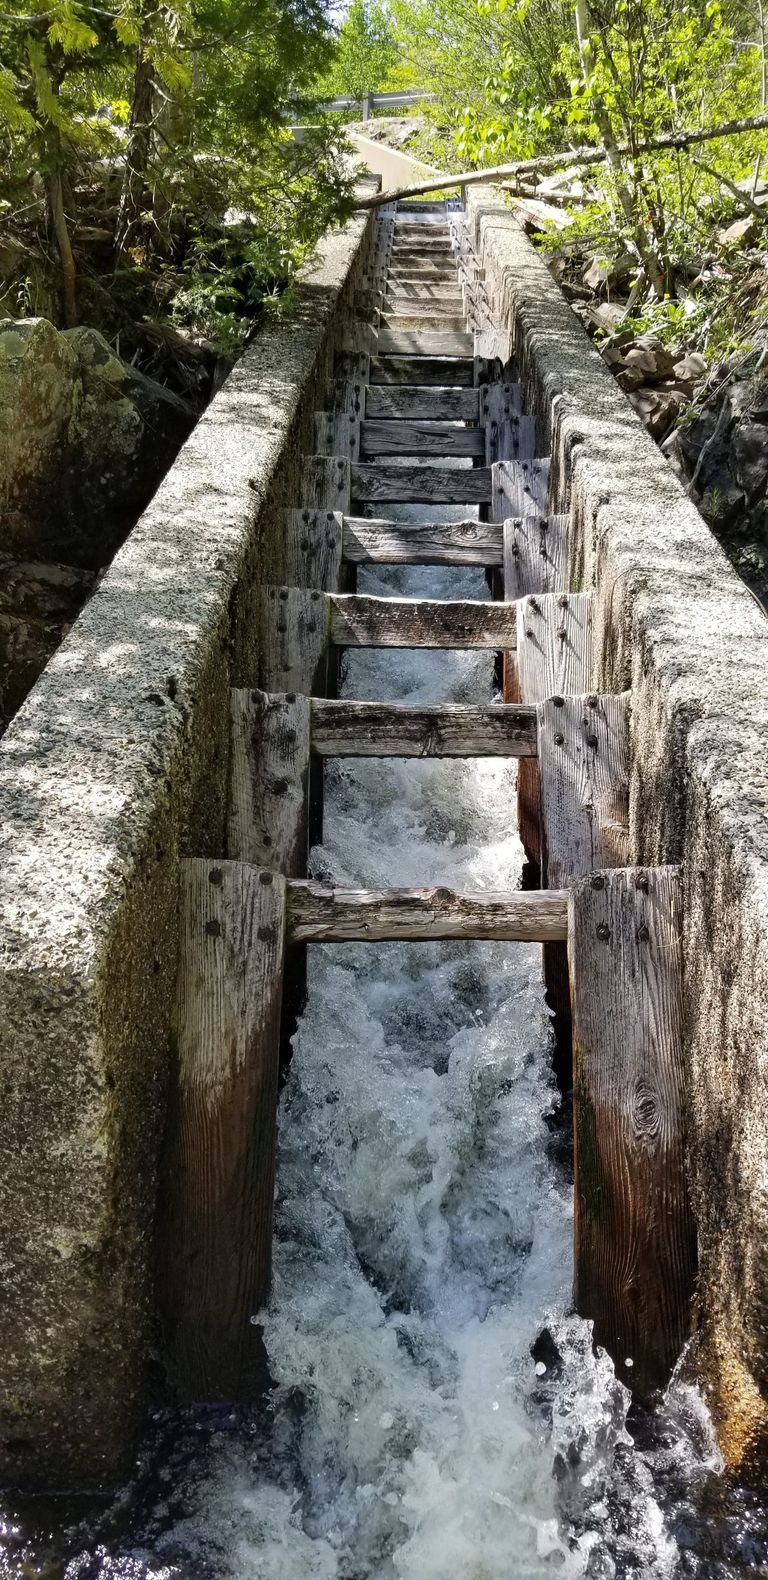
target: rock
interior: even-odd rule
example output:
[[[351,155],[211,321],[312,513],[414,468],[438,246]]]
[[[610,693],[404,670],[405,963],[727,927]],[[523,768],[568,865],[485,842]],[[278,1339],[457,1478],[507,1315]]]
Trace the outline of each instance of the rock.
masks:
[[[673,391],[658,391],[644,388],[629,394],[629,399],[641,417],[644,423],[654,438],[661,439],[667,434],[684,402],[684,398]]]
[[[705,375],[707,371],[706,359],[699,353],[693,352],[687,352],[673,367],[675,377],[685,382],[695,383]]]
[[[605,302],[590,306],[587,315],[590,322],[597,328],[613,332],[620,326],[626,315],[626,309],[623,305]]]
[[[186,403],[115,357],[106,341],[94,329],[82,328],[60,333],[45,319],[0,322],[0,550],[96,567],[107,563],[156,488],[194,422],[194,415]]]
[[[768,426],[756,421],[740,420],[734,429],[731,442],[732,452],[732,469],[737,483],[750,501],[768,489]]]
[[[93,588],[95,577],[93,572],[59,564],[33,563],[17,563],[7,557],[0,557],[0,733],[17,709],[53,654]]]
[[[675,363],[675,356],[660,343],[653,345],[638,340],[636,346],[624,353],[627,365],[641,371],[648,382],[667,378],[673,370]]]
[[[717,242],[722,247],[738,247],[746,240],[751,238],[754,232],[756,223],[756,216],[750,215],[737,220],[727,227],[717,231]]]

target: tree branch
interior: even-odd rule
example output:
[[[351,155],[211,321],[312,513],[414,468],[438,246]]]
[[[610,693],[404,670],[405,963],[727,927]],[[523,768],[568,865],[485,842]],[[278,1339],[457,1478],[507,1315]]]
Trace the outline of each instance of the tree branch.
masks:
[[[491,184],[530,173],[546,173],[571,164],[590,166],[604,162],[608,156],[604,147],[592,146],[534,158],[506,165],[458,173],[446,173],[416,184],[390,190],[359,200],[356,206],[358,210],[372,209],[404,197],[414,197],[470,184]],[[712,127],[666,134],[639,142],[632,151],[625,145],[619,145],[617,152],[628,157],[634,157],[643,153],[671,149],[684,149],[705,142],[768,128],[768,112],[756,116],[738,119]]]

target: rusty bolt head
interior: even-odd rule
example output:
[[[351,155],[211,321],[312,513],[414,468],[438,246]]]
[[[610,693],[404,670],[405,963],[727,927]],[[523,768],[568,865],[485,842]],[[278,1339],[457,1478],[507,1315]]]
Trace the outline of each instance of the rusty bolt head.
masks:
[[[598,737],[594,734],[588,734],[586,737],[586,743],[589,748],[595,750],[598,746]]]
[[[212,919],[205,923],[205,934],[211,937],[219,937],[221,934],[221,925],[218,920]]]
[[[556,732],[554,735],[554,743],[559,746],[562,746],[564,743],[564,737],[562,733]]]
[[[273,882],[273,875],[271,871],[261,871],[259,874],[259,882],[264,886],[271,886]]]
[[[558,602],[560,608],[567,609],[568,607],[569,600],[568,595],[564,594],[559,597]]]
[[[601,923],[597,925],[596,933],[598,938],[603,941],[609,940],[610,936],[610,930],[606,923]]]
[[[552,705],[557,708],[560,708],[564,706],[564,696],[556,695],[551,698]]]
[[[638,873],[635,877],[635,888],[642,892],[648,892],[648,879],[646,875],[642,873]]]
[[[590,882],[592,890],[602,890],[605,886],[605,880],[603,876],[599,874],[594,874],[591,878]]]
[[[223,882],[223,873],[221,867],[214,867],[209,870],[208,877],[209,883],[215,886],[221,886]]]
[[[279,594],[281,601],[287,601],[289,597],[289,589],[286,587],[281,587]]]

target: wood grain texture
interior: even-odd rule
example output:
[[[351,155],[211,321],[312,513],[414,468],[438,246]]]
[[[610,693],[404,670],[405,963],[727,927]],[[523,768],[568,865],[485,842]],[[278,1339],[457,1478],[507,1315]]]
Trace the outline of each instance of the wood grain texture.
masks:
[[[434,357],[402,356],[389,355],[385,356],[372,356],[370,360],[370,382],[372,386],[378,384],[391,385],[471,387],[473,383],[474,365],[472,358],[463,356]]]
[[[567,545],[566,534],[568,517],[561,515],[547,517],[539,514],[530,514],[526,516],[506,519],[503,524],[503,552],[504,596],[511,602],[530,594],[546,594],[565,590],[567,573]]]
[[[380,329],[376,335],[375,346],[378,355],[450,357],[473,356],[474,352],[473,335],[461,332],[444,332],[423,330],[392,330]]]
[[[588,689],[591,679],[591,594],[528,595],[515,604],[517,615],[516,694],[514,700],[536,704],[554,695],[581,694]],[[541,863],[540,818],[540,785],[538,764],[526,763],[518,771],[518,824],[521,839],[529,860],[537,864]]]
[[[684,1070],[681,1005],[681,894],[678,868],[617,869],[577,881],[570,890],[569,939],[575,1051],[575,1226],[576,1304],[580,1313],[594,1321],[594,1337],[612,1356],[619,1376],[642,1398],[666,1383],[690,1330],[690,1308],[695,1272],[695,1232],[686,1192],[683,1132]]]
[[[410,305],[437,305],[439,310],[461,310],[463,302],[462,292],[457,282],[453,284],[428,281],[396,279],[387,283],[386,299],[394,311],[399,310],[399,304]]]
[[[536,941],[566,937],[568,904],[566,894],[483,890],[458,892],[444,888],[371,890],[367,891],[335,889],[310,880],[288,883],[288,934],[294,942],[414,941],[450,939],[492,939],[516,941]]]
[[[304,509],[349,513],[350,497],[350,463],[347,458],[316,454],[304,457],[301,470],[299,507]]]
[[[416,706],[375,702],[313,700],[311,707],[311,750],[321,756],[480,757],[532,757],[537,751],[536,709],[521,706],[440,704]]]
[[[316,450],[319,455],[346,457],[351,460],[360,458],[360,429],[364,397],[364,387],[360,380],[350,381],[335,379],[332,384],[330,392],[329,410],[315,413]]]
[[[170,1375],[181,1398],[188,1401],[247,1400],[256,1396],[262,1357],[259,1332],[251,1320],[269,1295],[279,1034],[285,931],[285,879],[239,862],[188,860],[181,863],[181,935],[176,1022],[177,1056],[167,1155],[168,1216],[160,1276]]]
[[[517,630],[515,606],[500,603],[463,600],[450,601],[329,594],[331,642],[339,646],[348,646],[480,649],[497,650],[514,646]]]
[[[259,679],[261,688],[269,692],[295,691],[310,695],[325,695],[327,688],[329,635],[329,612],[326,594],[319,591],[295,587],[264,587],[259,594],[259,636],[260,650]]]
[[[324,590],[338,589],[342,562],[343,518],[340,512],[304,509],[287,511],[286,516],[286,562],[285,573],[288,584]]]
[[[458,421],[477,422],[479,407],[478,391],[471,389],[433,388],[427,389],[418,386],[374,385],[367,390],[365,405],[365,419],[392,419],[443,422]]]
[[[518,627],[518,667],[521,702],[537,703],[555,695],[581,694],[588,690],[592,668],[591,633],[591,593],[528,595],[516,603]]]
[[[489,502],[491,495],[491,475],[489,469],[481,467],[413,466],[379,463],[353,465],[351,476],[351,497],[363,503],[393,502],[470,504]]]
[[[339,350],[334,353],[333,362],[334,380],[343,383],[359,383],[363,388],[368,384],[370,377],[370,356],[365,352],[361,353]]]
[[[394,308],[385,302],[381,307],[379,323],[380,329],[394,332],[403,330],[444,334],[465,334],[467,330],[462,307],[451,313],[442,305],[407,304],[401,308]]]
[[[580,696],[557,696],[537,705],[542,826],[542,876],[547,887],[564,888],[573,879],[599,869],[625,866],[629,858],[629,694],[599,696],[592,694]]]
[[[550,465],[549,458],[499,460],[492,468],[492,513],[494,519],[501,520],[533,514],[547,515]]]
[[[308,850],[308,813],[310,750],[310,698],[298,694],[271,695],[259,690],[233,690],[230,694],[232,732],[226,854],[232,859],[271,868],[288,876],[304,876]]]
[[[481,457],[485,451],[484,433],[480,430],[457,426],[444,422],[381,420],[367,420],[362,423],[360,433],[360,453],[362,457],[375,456]]]
[[[343,535],[343,557],[353,563],[431,564],[498,566],[502,563],[502,537],[500,524],[470,521],[457,523],[432,523],[422,526],[366,518],[344,518]]]
[[[494,422],[498,424],[513,417],[523,416],[523,392],[521,383],[507,380],[500,380],[492,383],[483,383],[478,386],[479,412],[479,421],[483,427]]]

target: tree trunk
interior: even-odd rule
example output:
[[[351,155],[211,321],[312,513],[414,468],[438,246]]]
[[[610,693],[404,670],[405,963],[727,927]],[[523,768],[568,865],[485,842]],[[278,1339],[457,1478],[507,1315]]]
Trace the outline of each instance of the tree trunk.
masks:
[[[137,55],[125,167],[116,230],[115,249],[118,260],[124,255],[140,229],[144,212],[148,203],[146,178],[151,150],[155,82],[153,65],[140,45]]]
[[[62,286],[63,312],[65,327],[70,328],[75,327],[78,321],[77,298],[77,272],[64,207],[61,170],[57,167],[47,178],[47,195],[52,226],[60,259]]]

